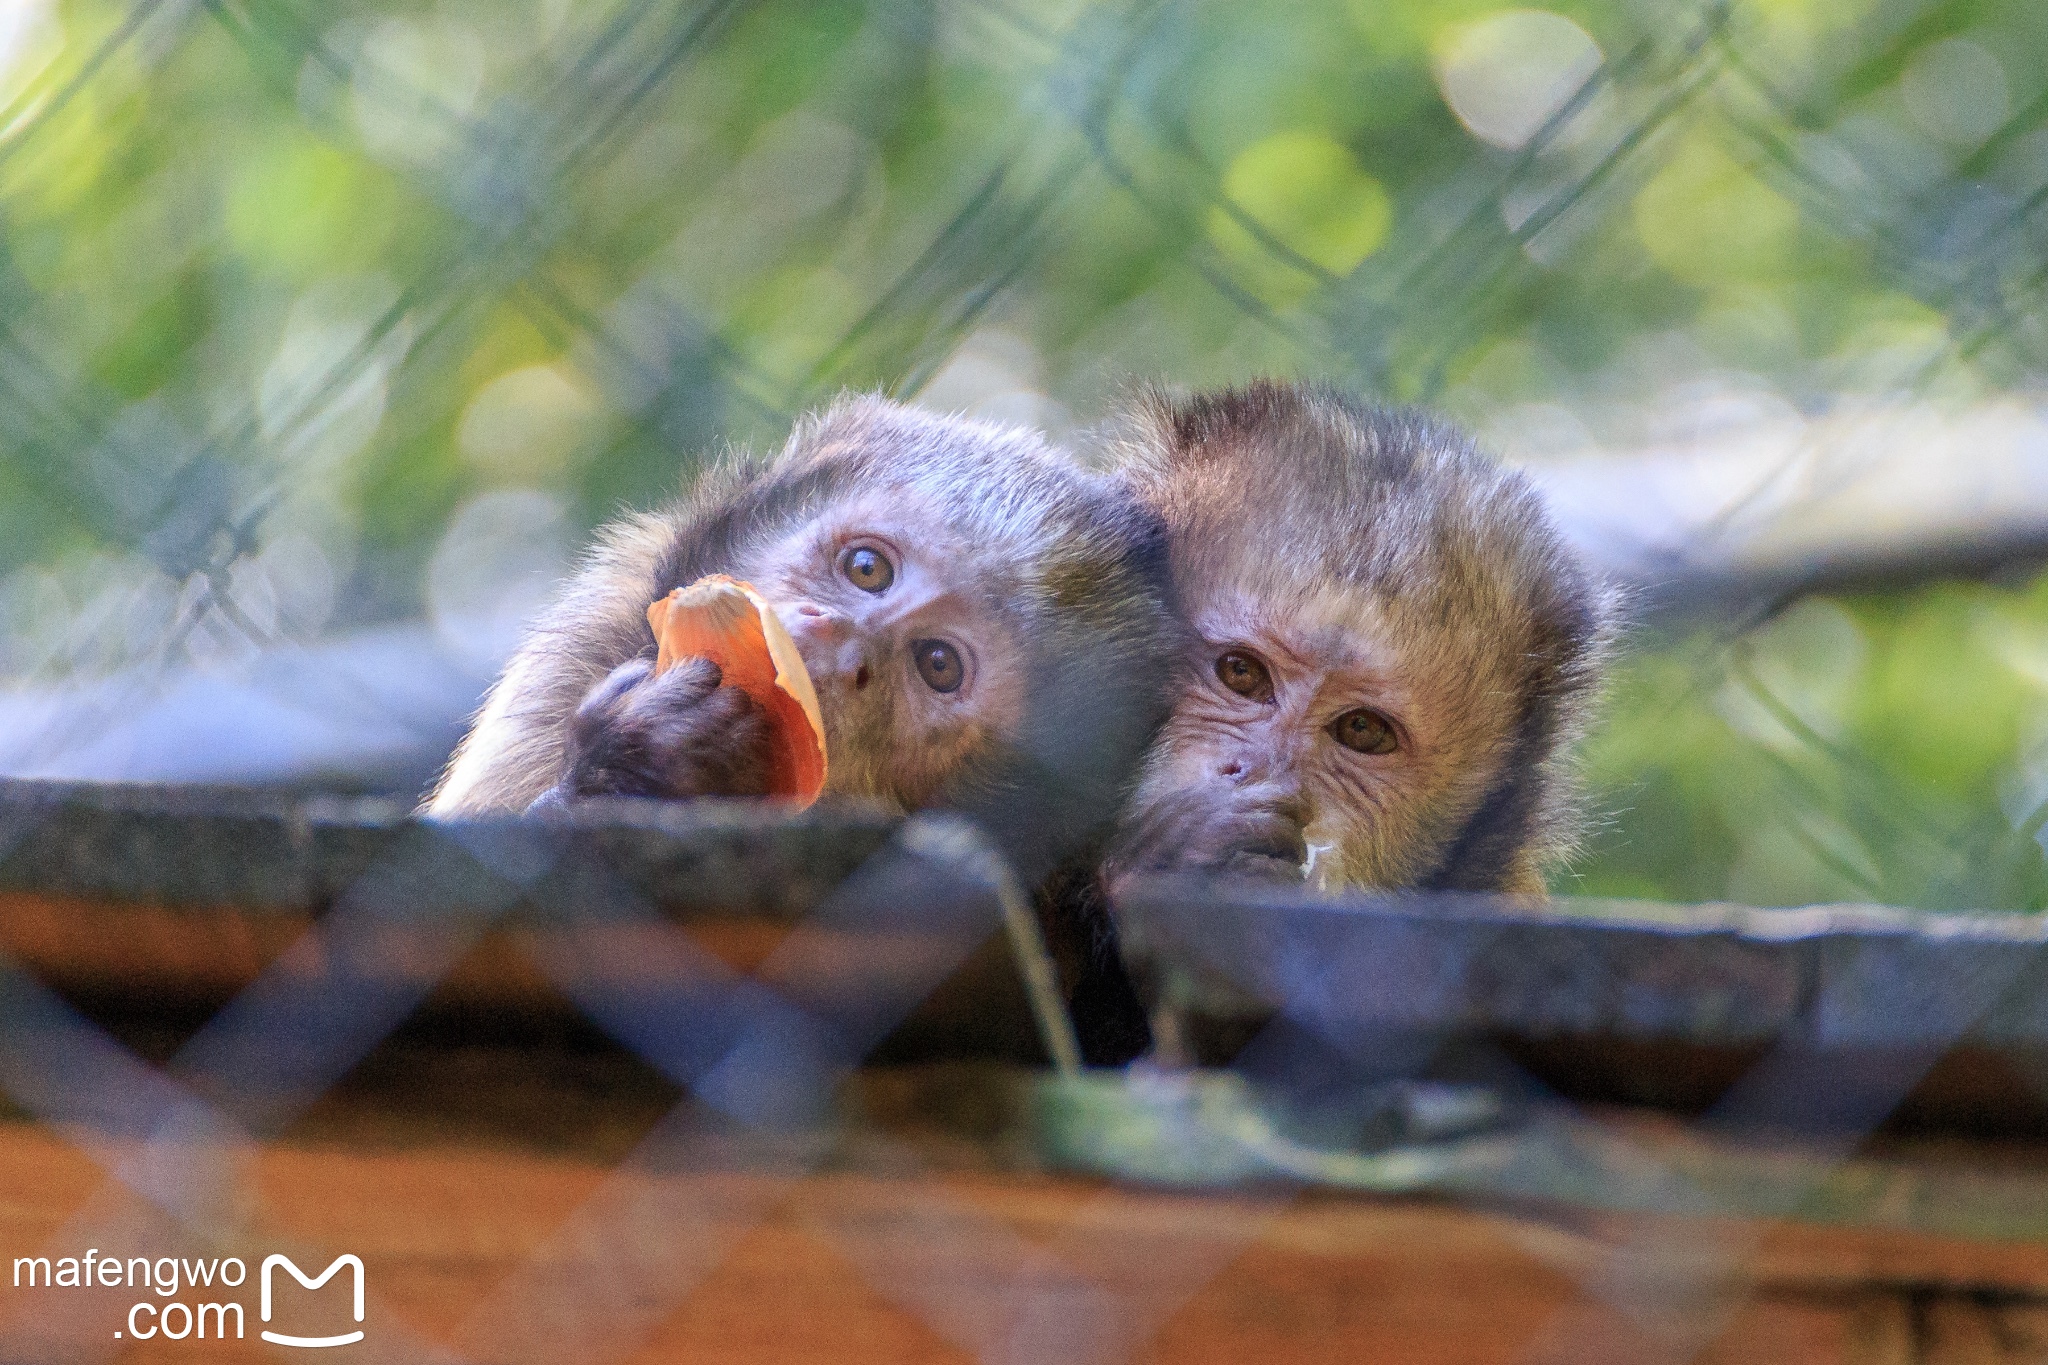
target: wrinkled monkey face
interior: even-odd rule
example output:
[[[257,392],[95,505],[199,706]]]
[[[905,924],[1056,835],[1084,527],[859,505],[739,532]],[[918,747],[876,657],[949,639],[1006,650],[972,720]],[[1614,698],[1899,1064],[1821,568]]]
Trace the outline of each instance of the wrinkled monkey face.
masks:
[[[798,646],[818,695],[827,734],[828,790],[894,801],[907,809],[926,804],[948,777],[1009,732],[1022,708],[1021,644],[1000,610],[1001,590],[945,516],[908,494],[891,498],[864,498],[837,505],[745,566],[748,577],[768,596]]]
[[[1313,881],[1320,885],[1400,885],[1426,872],[1446,804],[1455,804],[1463,770],[1483,765],[1489,738],[1459,721],[1457,699],[1473,680],[1444,677],[1446,657],[1402,648],[1400,628],[1368,597],[1337,593],[1273,602],[1219,594],[1190,612],[1197,643],[1184,663],[1171,718],[1147,763],[1111,862],[1112,877],[1136,871],[1190,870]]]

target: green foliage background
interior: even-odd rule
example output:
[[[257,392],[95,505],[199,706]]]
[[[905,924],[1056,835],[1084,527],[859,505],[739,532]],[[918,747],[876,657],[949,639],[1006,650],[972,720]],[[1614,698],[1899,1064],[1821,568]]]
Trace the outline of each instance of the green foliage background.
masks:
[[[1448,409],[1520,460],[1634,447],[1685,381],[1809,415],[1882,395],[1959,408],[2038,393],[2043,367],[2044,197],[2048,197],[2048,10],[2031,0],[1749,0],[1724,6],[1570,0],[1548,29],[1487,28],[1511,9],[1479,0],[1081,3],[1077,0],[774,0],[757,4],[63,0],[0,19],[0,175],[0,671],[26,687],[410,619],[433,610],[436,555],[465,508],[496,492],[566,543],[617,507],[665,496],[684,465],[721,441],[775,442],[793,415],[847,385],[945,395],[965,355],[999,378],[997,411],[1072,433],[1135,375],[1199,386],[1277,372]],[[1663,898],[2041,908],[2048,898],[2037,836],[2048,791],[2048,587],[2003,583],[1793,603],[1772,618],[1639,632],[1587,756],[1592,835],[1562,889]],[[1579,97],[1513,136],[1483,139],[1447,96],[1460,63],[1514,62],[1499,37],[1573,31],[1593,48]]]

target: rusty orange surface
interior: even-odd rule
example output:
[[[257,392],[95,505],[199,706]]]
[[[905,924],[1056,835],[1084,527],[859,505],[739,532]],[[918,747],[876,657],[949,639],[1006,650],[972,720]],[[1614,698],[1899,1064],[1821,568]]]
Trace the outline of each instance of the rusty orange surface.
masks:
[[[366,1265],[366,1340],[321,1359],[421,1359],[438,1348],[471,1359],[727,1360],[774,1362],[951,1362],[993,1357],[1022,1341],[1043,1359],[1214,1362],[1774,1361],[2025,1360],[2043,1340],[2040,1309],[1999,1297],[2048,1295],[2048,1249],[1879,1231],[1614,1218],[1565,1222],[1423,1201],[1174,1195],[1036,1174],[708,1169],[615,1171],[571,1155],[448,1144],[385,1150],[298,1145],[158,1152],[157,1162],[191,1160],[189,1190],[217,1180],[220,1194],[182,1223],[104,1174],[121,1151],[89,1152],[34,1124],[0,1125],[0,1241],[7,1258],[83,1252],[242,1257],[250,1271],[274,1250],[313,1271],[346,1251]],[[8,1358],[237,1359],[261,1355],[253,1277],[241,1289],[248,1335],[238,1343],[115,1339],[131,1303],[162,1297],[129,1289],[6,1289],[0,1323]],[[292,1289],[279,1308],[334,1327],[341,1302]],[[1739,1251],[1719,1282],[1688,1278],[1687,1257],[1719,1245]],[[1660,1320],[1654,1305],[1686,1304],[1692,1309]]]

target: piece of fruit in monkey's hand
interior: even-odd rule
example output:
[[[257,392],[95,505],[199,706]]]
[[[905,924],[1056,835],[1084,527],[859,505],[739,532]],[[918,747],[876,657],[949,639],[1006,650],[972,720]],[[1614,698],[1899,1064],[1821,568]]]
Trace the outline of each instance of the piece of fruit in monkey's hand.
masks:
[[[767,601],[749,584],[718,573],[677,589],[648,608],[648,619],[659,648],[654,672],[659,675],[684,658],[708,658],[720,668],[723,686],[737,687],[748,694],[766,712],[770,726],[769,796],[792,800],[801,807],[811,805],[823,790],[827,767],[823,721],[812,683],[794,642]]]

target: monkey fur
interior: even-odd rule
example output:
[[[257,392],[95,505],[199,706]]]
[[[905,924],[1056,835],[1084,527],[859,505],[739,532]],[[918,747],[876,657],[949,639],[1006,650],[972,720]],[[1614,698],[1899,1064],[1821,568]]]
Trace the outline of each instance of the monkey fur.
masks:
[[[1328,390],[1267,382],[1174,402],[1153,392],[1139,401],[1114,449],[1122,477],[1165,520],[1174,597],[1195,638],[1177,673],[1173,715],[1149,755],[1115,855],[1124,867],[1198,867],[1313,877],[1322,885],[1541,893],[1545,871],[1571,844],[1568,748],[1583,726],[1610,636],[1610,598],[1570,551],[1526,479],[1483,456],[1460,432],[1420,415],[1371,407]],[[1248,656],[1257,686],[1245,696],[1218,675],[1233,652]],[[1361,709],[1373,714],[1350,724],[1381,752],[1357,752],[1330,729]]]
[[[1266,381],[1178,400],[1145,390],[1112,429],[1107,452],[1121,479],[1165,521],[1175,606],[1190,632],[1172,678],[1173,712],[1150,751],[1099,881],[1068,883],[1060,913],[1100,943],[1114,935],[1105,907],[1123,877],[1149,871],[1189,870],[1346,886],[1542,894],[1546,872],[1572,845],[1571,745],[1585,724],[1612,634],[1613,597],[1574,557],[1526,479],[1486,458],[1457,430],[1421,415],[1366,405],[1329,389]],[[1121,1061],[1143,1048],[1145,1031],[1113,950],[1098,949],[1073,991],[1090,1060]]]
[[[861,798],[903,811],[940,806],[979,817],[1030,882],[1105,831],[1166,705],[1159,684],[1174,649],[1159,522],[1118,481],[1077,467],[1027,431],[922,413],[875,396],[849,396],[798,422],[781,453],[766,461],[732,455],[704,473],[680,504],[612,522],[514,654],[423,809],[441,818],[522,812],[542,797],[742,795],[760,791],[761,718],[701,660],[654,677],[647,605],[710,572],[751,580],[776,607],[811,672],[826,727],[829,796]]]

